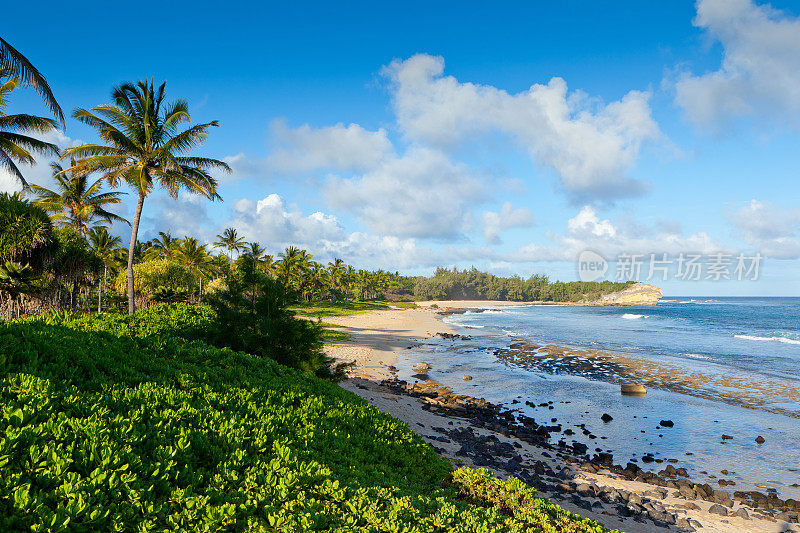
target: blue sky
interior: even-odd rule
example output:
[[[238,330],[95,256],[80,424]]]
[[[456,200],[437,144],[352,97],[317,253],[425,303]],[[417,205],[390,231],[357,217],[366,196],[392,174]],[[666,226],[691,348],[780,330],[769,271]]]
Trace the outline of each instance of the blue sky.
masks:
[[[704,0],[643,7],[641,3],[554,2],[484,3],[381,2],[242,4],[166,2],[144,23],[139,12],[120,3],[9,5],[8,19],[36,21],[36,33],[25,23],[3,28],[3,37],[27,55],[45,75],[65,111],[106,103],[113,84],[147,77],[167,81],[168,96],[187,98],[194,121],[220,120],[202,152],[229,161],[235,173],[220,177],[223,203],[210,203],[186,196],[176,203],[158,192],[146,200],[141,237],[150,238],[159,230],[198,234],[208,241],[229,224],[276,252],[291,243],[306,247],[321,262],[337,256],[358,266],[427,274],[437,265],[477,266],[500,274],[541,272],[565,280],[577,279],[576,259],[581,250],[593,249],[612,262],[606,277],[614,279],[618,254],[681,253],[763,254],[759,281],[658,280],[668,295],[800,295],[800,189],[797,185],[800,106],[800,11],[791,2],[756,3],[743,0]],[[90,130],[69,119],[66,132],[53,138],[64,146],[94,139]],[[45,111],[33,93],[19,90],[9,110]],[[48,185],[46,164],[26,172],[32,182]],[[0,175],[0,189],[15,188],[8,178]],[[126,227],[114,228],[127,239]]]

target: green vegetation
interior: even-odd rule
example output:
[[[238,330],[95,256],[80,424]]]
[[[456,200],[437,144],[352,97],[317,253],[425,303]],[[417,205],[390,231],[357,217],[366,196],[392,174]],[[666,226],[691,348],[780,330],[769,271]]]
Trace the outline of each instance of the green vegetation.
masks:
[[[302,316],[315,317],[346,316],[359,314],[370,311],[377,310],[386,310],[394,308],[417,308],[416,303],[408,301],[395,301],[370,300],[366,301],[344,301],[340,302],[332,301],[316,301],[297,304],[290,307],[291,310]]]
[[[363,400],[331,383],[279,365],[272,360],[200,342],[214,315],[207,307],[163,304],[129,317],[116,314],[72,319],[64,313],[0,324],[0,531],[307,531],[312,530],[441,532],[606,531],[600,524],[579,518],[536,496],[534,491],[516,480],[501,481],[483,471],[455,471],[404,424],[367,405]]]
[[[431,278],[418,278],[414,287],[414,297],[421,300],[493,300],[571,302],[598,300],[600,296],[621,290],[629,286],[633,282],[617,283],[607,281],[599,282],[550,282],[546,275],[534,275],[525,280],[518,276],[505,278],[479,271],[474,268],[465,270],[438,268]]]

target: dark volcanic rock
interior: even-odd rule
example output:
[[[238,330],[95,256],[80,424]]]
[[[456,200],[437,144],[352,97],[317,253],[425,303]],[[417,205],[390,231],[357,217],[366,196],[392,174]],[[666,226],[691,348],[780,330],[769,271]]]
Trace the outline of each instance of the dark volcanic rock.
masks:
[[[660,424],[662,427],[671,428],[675,425],[674,424],[671,420],[662,420],[661,419]]]
[[[606,413],[605,413],[601,416],[601,420],[606,423],[607,423],[614,419],[613,418],[612,416]]]
[[[759,436],[755,439],[756,443],[761,444],[765,443],[765,439],[763,436]]]
[[[716,514],[722,516],[728,516],[728,512],[726,508],[720,505],[716,504],[715,504],[710,507],[708,512],[712,514]]]

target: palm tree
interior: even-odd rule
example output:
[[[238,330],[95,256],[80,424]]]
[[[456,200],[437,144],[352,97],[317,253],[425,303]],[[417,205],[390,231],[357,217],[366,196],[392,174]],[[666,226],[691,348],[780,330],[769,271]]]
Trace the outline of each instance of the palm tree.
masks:
[[[24,114],[5,115],[4,110],[7,105],[7,96],[19,85],[20,81],[17,77],[12,77],[0,85],[0,167],[5,168],[24,188],[28,185],[17,165],[21,163],[28,165],[36,164],[32,152],[44,155],[58,155],[58,149],[56,145],[27,136],[26,133],[46,133],[54,129],[57,124],[52,119]],[[0,69],[0,80],[14,75],[14,71],[3,65]],[[2,52],[2,46],[5,42],[0,39],[0,52]]]
[[[181,99],[169,104],[165,103],[165,82],[156,90],[151,82],[140,81],[136,84],[125,83],[115,88],[112,93],[113,104],[96,106],[90,110],[79,108],[72,114],[76,119],[96,129],[104,144],[86,144],[66,150],[64,156],[79,159],[72,169],[81,172],[101,171],[114,188],[124,182],[131,186],[138,195],[129,248],[127,269],[128,309],[129,315],[135,313],[133,265],[134,252],[144,200],[157,183],[165,188],[174,199],[182,188],[212,200],[220,198],[216,191],[217,182],[208,171],[215,169],[230,171],[230,166],[216,159],[184,155],[205,141],[209,129],[218,125],[217,121],[192,126],[179,132],[179,124],[190,121],[187,102]]]
[[[19,318],[19,308],[17,305],[19,295],[32,293],[36,288],[34,284],[37,278],[31,266],[27,264],[23,265],[12,261],[7,261],[0,265],[0,290],[4,291],[9,293],[11,306],[10,313],[10,318]]]
[[[89,241],[93,250],[103,263],[103,277],[100,279],[98,289],[98,306],[97,311],[99,315],[102,310],[102,295],[107,282],[107,273],[109,265],[112,265],[118,254],[119,247],[121,243],[120,237],[111,235],[106,227],[96,227],[89,230],[88,236]]]
[[[229,254],[230,263],[232,266],[233,260],[233,253],[241,251],[245,246],[245,241],[243,237],[239,236],[235,228],[226,228],[221,234],[217,235],[218,240],[214,244],[214,246],[227,250]]]
[[[157,234],[160,235],[149,242],[149,247],[146,255],[147,259],[159,257],[157,258],[167,259],[172,258],[178,251],[181,244],[180,239],[174,239],[169,231],[165,232],[161,231]]]
[[[41,96],[51,111],[61,124],[65,128],[65,122],[63,113],[54,96],[44,76],[31,64],[29,60],[7,42],[0,37],[0,70],[6,70],[10,72],[10,75],[20,80],[23,86],[33,87],[36,92]]]
[[[121,203],[121,197],[124,193],[115,191],[109,192],[100,192],[103,179],[99,179],[90,184],[87,175],[81,174],[68,173],[57,163],[51,163],[54,178],[57,184],[56,191],[36,185],[31,185],[30,190],[37,195],[35,203],[51,214],[51,218],[56,222],[75,229],[85,237],[95,219],[100,219],[104,222],[109,224],[113,221],[121,221],[129,224],[126,219],[106,210],[104,206]]]
[[[198,304],[202,299],[202,283],[203,277],[209,270],[212,261],[206,250],[204,245],[201,245],[197,239],[192,237],[186,236],[181,242],[177,255],[179,260],[192,274],[197,276],[199,280],[199,287]]]

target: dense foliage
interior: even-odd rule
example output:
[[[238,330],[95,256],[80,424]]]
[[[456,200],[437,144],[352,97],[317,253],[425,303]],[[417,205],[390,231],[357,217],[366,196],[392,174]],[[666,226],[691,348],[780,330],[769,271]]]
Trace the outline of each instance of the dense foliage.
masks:
[[[158,288],[162,287],[186,293],[198,285],[197,278],[190,272],[188,268],[176,260],[166,259],[154,259],[134,264],[133,268],[136,291],[135,295],[147,298],[152,298]],[[125,270],[119,270],[115,280],[115,288],[118,294],[127,295],[127,274]]]
[[[534,275],[525,280],[518,276],[505,278],[479,271],[474,268],[465,270],[438,268],[433,276],[429,278],[419,277],[414,287],[414,298],[425,300],[458,300],[463,299],[490,300],[567,302],[590,301],[598,299],[600,296],[621,290],[628,286],[633,282],[617,283],[608,281],[598,282],[550,282],[546,275]]]
[[[332,383],[304,375],[267,359],[188,340],[204,333],[210,316],[202,307],[160,306],[132,317],[70,318],[62,314],[0,325],[0,531],[302,531],[312,530],[441,532],[492,531],[605,531],[599,524],[575,516],[535,496],[534,491],[515,480],[503,482],[481,471],[460,470],[451,474],[449,465],[402,423],[383,414]]]

